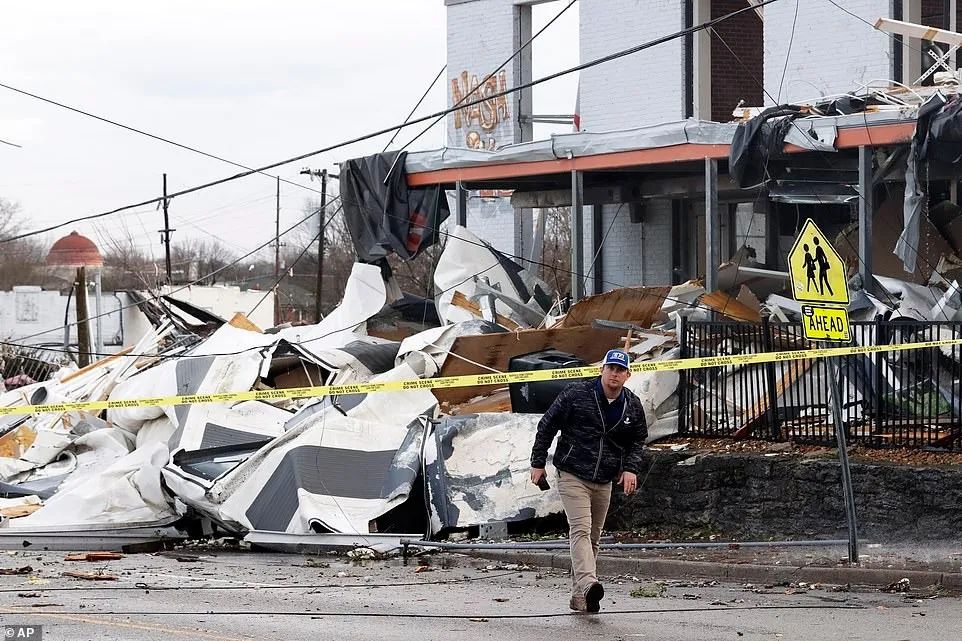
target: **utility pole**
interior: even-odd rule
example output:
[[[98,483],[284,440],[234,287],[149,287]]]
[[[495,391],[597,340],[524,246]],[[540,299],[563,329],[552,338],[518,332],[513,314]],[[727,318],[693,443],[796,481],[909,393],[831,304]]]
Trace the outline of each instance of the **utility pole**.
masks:
[[[323,270],[325,243],[325,238],[327,195],[327,180],[329,176],[336,179],[340,176],[336,174],[329,174],[327,169],[317,170],[306,168],[298,172],[303,175],[321,178],[321,194],[318,243],[318,266],[315,297],[315,311],[314,318],[316,323],[322,319],[321,305],[323,289]]]
[[[91,360],[89,317],[87,301],[86,270],[84,265],[77,268],[75,285],[78,347],[78,366],[82,368],[90,364]]]
[[[277,177],[276,196],[275,237],[275,262],[274,275],[275,279],[274,292],[274,326],[280,325],[280,305],[278,293],[278,289],[280,278],[280,242],[279,238],[280,232],[280,176]]]
[[[315,322],[318,323],[322,320],[321,309],[323,286],[323,271],[325,244],[325,223],[327,199],[327,169],[321,170],[321,212],[319,218],[318,253],[318,267],[315,302]]]
[[[163,175],[163,201],[164,229],[159,230],[162,235],[161,240],[165,245],[166,277],[167,283],[169,286],[172,282],[172,274],[170,242],[171,233],[176,230],[169,228],[167,188],[167,176],[165,172]]]

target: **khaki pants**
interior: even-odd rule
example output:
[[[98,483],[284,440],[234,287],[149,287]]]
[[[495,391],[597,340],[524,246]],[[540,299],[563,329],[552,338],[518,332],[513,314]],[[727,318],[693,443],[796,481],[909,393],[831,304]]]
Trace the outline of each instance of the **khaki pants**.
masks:
[[[559,470],[558,489],[569,525],[569,537],[572,565],[572,595],[583,597],[585,589],[592,583],[597,581],[596,570],[596,561],[601,534],[609,506],[612,488],[612,483],[598,483],[585,481],[572,474]]]

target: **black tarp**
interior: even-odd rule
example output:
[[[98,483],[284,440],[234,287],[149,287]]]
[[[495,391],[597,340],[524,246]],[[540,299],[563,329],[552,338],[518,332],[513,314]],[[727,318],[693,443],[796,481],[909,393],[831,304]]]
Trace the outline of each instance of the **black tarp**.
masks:
[[[784,140],[794,119],[802,115],[798,106],[776,106],[767,109],[747,122],[738,125],[731,144],[729,159],[729,172],[732,179],[740,188],[752,187],[768,180],[767,171],[770,160],[781,156],[783,152]]]
[[[931,118],[928,122],[928,130],[923,142],[920,155],[923,159],[951,164],[957,163],[962,157],[962,100],[956,95],[951,97],[939,108],[937,100],[931,107],[928,102],[920,108],[917,124],[917,129],[925,129],[925,120]]]
[[[374,264],[393,252],[405,260],[413,258],[438,240],[438,227],[450,214],[446,196],[440,186],[408,188],[404,166],[407,152],[389,152],[346,161],[340,167],[340,191],[345,218],[359,261]]]

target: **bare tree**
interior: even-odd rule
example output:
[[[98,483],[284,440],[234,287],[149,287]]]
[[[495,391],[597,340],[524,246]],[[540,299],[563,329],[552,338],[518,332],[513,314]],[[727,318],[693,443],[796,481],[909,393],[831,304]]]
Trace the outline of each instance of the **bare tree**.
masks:
[[[218,240],[202,240],[195,238],[189,238],[171,245],[172,280],[176,283],[189,283],[196,282],[207,285],[232,281],[242,278],[242,268],[237,265],[232,265],[237,259],[237,255]]]
[[[561,297],[570,293],[571,271],[571,246],[570,209],[558,207],[542,210],[545,228],[542,264],[539,270],[540,278],[554,287],[556,291]]]
[[[122,231],[105,231],[102,227],[97,227],[98,243],[104,261],[103,272],[103,287],[105,291],[142,290],[154,288],[165,279],[163,267],[134,242],[134,237],[126,226],[122,224]]]
[[[4,243],[0,249],[0,290],[8,290],[17,285],[32,285],[43,284],[43,268],[46,251],[45,245],[34,237]],[[18,204],[0,197],[0,239],[6,239],[19,233],[23,228],[23,221]]]

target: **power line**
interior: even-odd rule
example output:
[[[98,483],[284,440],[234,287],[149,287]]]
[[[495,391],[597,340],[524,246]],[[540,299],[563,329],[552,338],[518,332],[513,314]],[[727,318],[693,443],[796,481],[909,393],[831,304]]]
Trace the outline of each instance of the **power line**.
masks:
[[[585,277],[584,273],[562,268],[556,265],[551,265],[542,261],[537,261],[509,253],[497,251],[508,258],[526,261],[535,265],[557,270],[581,278]],[[470,275],[458,282],[438,292],[438,296],[452,290],[492,269],[499,267],[500,263],[496,261],[489,266]],[[662,295],[652,292],[651,296],[663,301],[680,303],[691,308],[700,308],[710,312],[714,309],[702,304],[695,304],[666,295]],[[198,357],[188,354],[169,355],[157,354],[138,354],[128,353],[127,356],[147,356],[159,358],[165,360],[196,358]],[[25,345],[0,341],[0,345],[8,345],[58,353],[70,353],[69,351],[58,348]],[[334,334],[352,329],[355,325],[350,325],[332,330],[324,334],[302,341],[301,345],[323,339]],[[261,347],[257,347],[229,352],[205,354],[202,357],[217,356],[232,356],[255,350],[261,349]],[[492,247],[482,241],[473,241],[465,238],[455,237],[457,241],[462,242],[486,249],[490,251]],[[22,341],[42,335],[60,331],[64,326],[18,339]],[[602,284],[620,288],[628,287],[623,284],[608,280],[601,280]],[[103,316],[137,305],[133,304],[122,307],[118,309],[101,315]],[[451,237],[452,233],[440,230],[436,232],[441,236]],[[91,354],[95,356],[109,356],[113,354]],[[171,294],[181,290],[173,290]],[[72,326],[77,323],[73,323],[66,326]],[[152,300],[159,298],[155,296]],[[311,215],[317,214],[320,210]],[[282,233],[287,233],[290,229]]]
[[[470,86],[467,92],[457,104],[453,105],[452,110],[460,109],[467,105],[462,104],[476,91],[478,95],[482,94],[481,88],[485,86],[492,78],[516,57],[526,49],[538,37],[565,13],[578,0],[571,0],[568,4],[536,33],[529,38],[523,45],[516,50],[503,62],[493,71],[490,72],[478,85],[474,91]],[[406,149],[424,135],[441,121],[448,114],[443,114],[435,120],[412,139],[405,144],[402,150]]]
[[[800,0],[796,0],[795,7],[790,36],[778,90],[775,105],[780,104],[780,98],[789,62],[795,35],[798,15],[799,5]]]
[[[313,237],[305,246],[294,260],[290,269],[292,269],[319,237],[333,220],[337,213],[341,212],[343,205],[337,207],[331,215],[320,227],[318,234]],[[288,271],[284,270],[277,278],[271,287],[267,289],[264,295],[254,306],[247,315],[252,315],[255,310],[264,302],[269,294],[277,288],[287,275]]]
[[[185,195],[269,170],[386,134],[399,129],[442,117],[459,109],[476,105],[551,81],[560,77],[622,58],[688,35],[704,30],[747,11],[752,11],[780,0],[765,0],[705,22],[601,57],[486,96],[459,106],[450,108],[396,125],[384,128],[315,150],[240,173],[168,194],[168,199]],[[8,242],[54,230],[78,222],[104,217],[130,209],[160,202],[163,197],[157,197],[144,201],[119,207],[109,211],[76,218],[54,225],[1,240],[0,243]]]
[[[273,179],[279,179],[285,183],[311,191],[318,191],[311,187],[254,169],[248,166],[176,141],[119,122],[49,98],[0,82],[0,87],[41,101],[97,120],[159,141],[233,166],[252,171],[252,173],[260,173]]]
[[[247,253],[231,262],[199,278],[162,295],[148,296],[143,302],[154,301],[173,294],[198,284],[211,277],[225,270],[235,266],[245,259],[270,245],[274,240],[273,235],[270,240],[256,247]],[[75,322],[19,338],[18,341],[24,341],[75,326]],[[319,214],[321,210],[317,209],[280,233],[279,236],[283,236],[310,219]],[[139,303],[133,303],[118,308],[114,310],[89,317],[87,321],[107,316],[130,308],[139,306]],[[0,342],[0,344],[15,345],[22,347],[34,347],[19,344]],[[94,354],[101,356],[106,356],[111,354]],[[49,351],[63,351],[50,349]],[[337,196],[334,201],[341,197]]]
[[[406,123],[414,114],[426,98],[448,66],[446,64],[441,67],[438,73],[420,98],[410,112],[405,118]],[[393,144],[401,130],[397,129],[391,138],[382,150],[382,153],[386,152],[392,143]],[[407,147],[411,142],[404,146]]]

